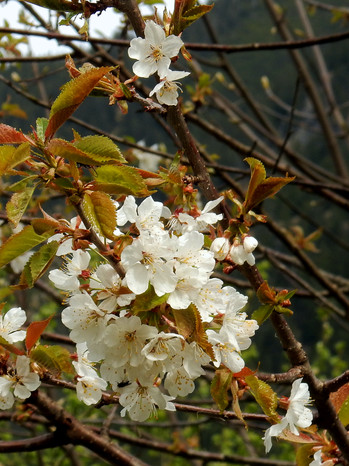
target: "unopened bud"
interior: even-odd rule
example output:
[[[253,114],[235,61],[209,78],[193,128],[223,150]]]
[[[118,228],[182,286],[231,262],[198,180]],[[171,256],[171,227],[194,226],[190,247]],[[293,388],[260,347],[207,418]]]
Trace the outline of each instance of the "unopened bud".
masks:
[[[240,244],[238,245],[233,245],[230,250],[230,255],[232,260],[238,265],[243,265],[246,259],[246,253],[242,245]]]
[[[258,242],[254,237],[250,236],[246,236],[243,241],[243,246],[246,253],[252,253],[257,246],[258,246]]]
[[[215,259],[221,261],[225,259],[229,252],[230,246],[229,240],[223,237],[219,237],[214,239],[211,245],[210,250],[213,252]]]

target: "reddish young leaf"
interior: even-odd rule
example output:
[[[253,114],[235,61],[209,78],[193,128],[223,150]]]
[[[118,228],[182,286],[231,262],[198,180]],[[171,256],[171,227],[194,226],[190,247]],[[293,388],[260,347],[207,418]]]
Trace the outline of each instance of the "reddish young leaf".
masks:
[[[215,371],[215,375],[212,381],[210,390],[212,397],[216,403],[220,411],[223,412],[229,403],[228,391],[231,387],[232,379],[233,376],[230,370],[226,369],[219,369]]]
[[[264,166],[262,162],[252,157],[249,157],[244,160],[250,165],[251,171],[251,177],[243,206],[244,213],[247,213],[264,200],[274,195],[285,185],[294,180],[294,177],[272,177],[266,178],[266,174]]]
[[[20,144],[24,142],[32,142],[30,138],[26,136],[21,132],[10,126],[5,124],[0,124],[0,143],[5,144]]]
[[[33,347],[40,337],[50,322],[53,316],[53,315],[48,318],[42,321],[36,322],[32,322],[29,326],[27,330],[27,333],[25,343],[28,352],[30,352]]]

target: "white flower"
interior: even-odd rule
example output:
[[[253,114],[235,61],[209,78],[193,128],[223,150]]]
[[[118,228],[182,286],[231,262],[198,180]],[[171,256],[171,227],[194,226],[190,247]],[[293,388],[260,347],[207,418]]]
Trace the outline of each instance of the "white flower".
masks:
[[[289,403],[286,415],[281,421],[280,423],[273,425],[265,431],[264,442],[267,454],[269,452],[272,446],[271,438],[274,436],[279,436],[286,427],[295,435],[299,435],[298,427],[303,428],[310,427],[313,417],[311,410],[305,406],[310,403],[310,396],[308,384],[302,382],[302,378],[294,381],[292,385],[291,393],[289,399]]]
[[[0,395],[8,399],[8,394],[13,387],[15,396],[21,399],[25,399],[30,396],[32,391],[36,390],[40,385],[40,380],[38,374],[30,371],[30,359],[24,355],[17,357],[14,374],[8,374],[0,377]]]
[[[96,404],[100,401],[102,394],[102,390],[105,390],[107,387],[107,383],[101,378],[97,376],[95,377],[85,376],[83,377],[78,377],[78,381],[76,386],[77,398],[81,401],[88,405]]]
[[[213,241],[210,247],[210,249],[214,254],[215,259],[222,261],[225,259],[229,252],[230,248],[230,244],[228,239],[223,237],[218,237],[213,240]]]
[[[122,279],[110,264],[100,264],[91,278],[90,285],[92,292],[98,291],[97,298],[102,301],[99,305],[100,308],[109,312],[113,312],[116,308],[129,305],[136,295],[130,292],[129,292],[126,286],[126,281]]]
[[[183,397],[193,392],[195,388],[195,385],[192,379],[183,367],[180,367],[168,372],[166,378],[164,385],[165,389],[169,392],[170,395],[174,397],[179,396]]]
[[[244,359],[240,356],[235,337],[229,334],[226,328],[222,327],[218,333],[211,329],[205,330],[208,337],[208,341],[212,344],[215,357],[214,365],[217,367],[222,363],[234,373],[240,372],[245,365]]]
[[[125,408],[120,412],[121,416],[125,416],[127,411],[132,420],[139,421],[141,422],[147,420],[151,415],[156,413],[156,408],[174,411],[175,407],[171,401],[173,397],[162,394],[159,388],[150,383],[146,383],[137,381],[123,388],[122,393],[119,399],[119,403]]]
[[[0,315],[0,336],[4,338],[8,343],[13,343],[19,341],[23,341],[26,335],[26,332],[22,330],[17,330],[26,322],[26,314],[24,310],[19,307],[17,308],[12,308],[3,316]]]
[[[184,344],[184,338],[180,335],[172,333],[167,333],[161,332],[153,338],[150,342],[145,345],[141,352],[148,360],[155,361],[162,361],[180,352],[183,344]]]
[[[167,300],[167,303],[174,309],[186,309],[192,302],[196,300],[200,289],[207,281],[207,273],[197,268],[191,267],[185,264],[176,264],[176,277],[177,281],[175,290],[170,295]]]
[[[239,240],[234,241],[234,243],[231,247],[230,252],[231,259],[238,265],[243,265],[245,261],[252,266],[255,264],[255,259],[252,253],[258,244],[257,240],[250,236],[244,238],[243,244],[239,243]]]
[[[166,36],[162,27],[158,25],[153,21],[147,21],[145,26],[144,33],[145,39],[139,37],[131,40],[128,52],[129,57],[138,60],[133,66],[133,71],[137,76],[146,78],[156,72],[162,77],[165,76],[171,63],[171,58],[177,56],[181,47],[183,46],[183,41],[178,37],[174,35]]]
[[[251,236],[246,236],[243,241],[243,245],[244,249],[247,254],[252,253],[258,245],[258,240]]]
[[[212,210],[225,198],[222,196],[213,201],[209,201],[202,210],[203,211],[197,210],[194,215],[192,211],[189,215],[189,213],[180,211],[172,216],[169,223],[171,229],[177,233],[181,233],[193,231],[205,232],[212,226],[224,217],[222,214],[215,214]]]
[[[85,271],[87,278],[89,274],[86,270],[89,264],[90,256],[88,252],[80,249],[73,252],[70,256],[65,258],[66,259],[65,270],[53,269],[49,274],[49,278],[54,284],[57,288],[66,291],[75,291],[79,289],[80,285],[79,278]]]
[[[154,236],[155,233],[162,234],[164,229],[164,225],[160,220],[161,217],[168,218],[171,214],[170,210],[159,201],[154,201],[151,196],[145,198],[138,207],[133,196],[128,196],[125,200],[123,206],[118,211],[118,225],[123,226],[128,222],[137,224],[136,226],[140,232],[151,231]]]
[[[222,287],[223,283],[222,281],[216,278],[210,279],[203,285],[198,294],[194,299],[193,302],[197,307],[203,322],[211,322],[214,316],[218,314],[224,314],[226,307],[226,293],[224,292]]]
[[[149,94],[150,97],[155,94],[158,101],[161,104],[172,106],[177,105],[178,94],[179,84],[174,80],[178,80],[189,75],[189,72],[179,71],[173,71],[169,70],[163,78],[154,88]]]
[[[166,231],[161,235],[152,234],[150,231],[146,231],[133,241],[133,243],[125,248],[121,255],[121,262],[127,271],[125,276],[128,288],[134,293],[138,295],[144,293],[148,288],[150,282],[154,288],[155,292],[158,296],[162,296],[175,290],[177,280],[173,270],[174,255],[176,251],[177,237],[170,237]]]
[[[120,367],[128,363],[132,366],[135,367],[141,364],[144,359],[144,355],[142,354],[142,350],[145,345],[147,340],[154,338],[158,332],[156,327],[143,324],[138,316],[132,316],[130,317],[120,317],[113,324],[109,325],[107,330],[104,335],[104,340],[114,355],[114,361],[111,363],[116,367]]]
[[[223,326],[227,331],[231,337],[230,341],[235,345],[237,351],[245,350],[251,345],[251,341],[250,337],[254,335],[258,327],[257,321],[253,320],[246,320],[247,314],[239,311],[246,305],[248,298],[235,290],[233,287],[225,287],[224,291],[229,298],[225,315],[223,321]]]
[[[9,409],[13,406],[15,399],[12,393],[10,391],[5,395],[0,394],[0,408],[1,410],[5,410]],[[1,378],[0,380],[1,382]]]
[[[211,361],[211,357],[194,341],[189,344],[186,344],[183,353],[183,366],[186,371],[192,379],[195,379],[202,375],[206,374],[202,366],[207,364]]]
[[[91,296],[86,293],[72,295],[69,301],[70,306],[64,309],[62,313],[62,321],[65,326],[71,329],[70,338],[77,343],[86,341],[97,342],[101,340],[102,338],[108,322],[113,316],[96,306]]]

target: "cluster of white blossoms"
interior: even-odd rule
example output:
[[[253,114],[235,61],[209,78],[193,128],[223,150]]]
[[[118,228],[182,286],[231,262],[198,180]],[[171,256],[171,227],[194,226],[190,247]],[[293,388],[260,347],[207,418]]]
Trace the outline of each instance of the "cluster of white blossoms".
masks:
[[[131,40],[128,52],[129,57],[138,61],[133,65],[133,71],[137,76],[147,78],[156,73],[159,75],[160,81],[150,93],[150,97],[155,94],[159,103],[172,106],[177,104],[178,92],[179,87],[177,81],[190,74],[189,72],[170,70],[171,58],[177,57],[179,51],[184,44],[182,40],[177,36],[173,35],[166,36],[162,27],[149,19],[146,23],[144,31],[145,39],[138,37]]]
[[[195,217],[186,212],[174,215],[163,204],[148,196],[138,206],[133,196],[128,196],[121,206],[116,202],[118,228],[115,234],[128,236],[130,241],[122,250],[120,263],[126,274],[121,278],[110,264],[105,262],[92,266],[91,251],[73,250],[65,258],[63,268],[50,271],[49,277],[56,287],[68,293],[67,306],[62,313],[63,324],[70,329],[70,337],[77,345],[77,360],[74,364],[77,374],[77,397],[87,404],[97,403],[108,386],[118,396],[123,416],[127,412],[133,420],[144,421],[158,409],[174,410],[173,399],[178,396],[185,396],[194,391],[194,380],[204,374],[203,366],[211,362],[218,368],[222,363],[234,373],[239,372],[245,365],[240,351],[247,349],[258,326],[256,321],[248,319],[243,309],[248,299],[230,286],[224,286],[221,280],[211,277],[216,263],[214,252],[205,247],[204,231],[211,229],[223,216],[211,212],[222,199],[209,202]],[[201,334],[195,338],[182,328],[191,324]],[[61,236],[60,240],[66,247],[73,244]]]
[[[8,360],[6,370],[3,366],[2,371],[3,375],[0,376],[0,409],[5,410],[12,407],[16,398],[23,400],[29,398],[32,391],[36,390],[40,385],[39,375],[32,371],[30,365],[30,359],[24,355],[18,355],[14,366]],[[0,315],[0,337],[10,344],[24,340],[26,336],[26,331],[20,329],[27,319],[25,311],[19,307],[10,309],[4,316]]]

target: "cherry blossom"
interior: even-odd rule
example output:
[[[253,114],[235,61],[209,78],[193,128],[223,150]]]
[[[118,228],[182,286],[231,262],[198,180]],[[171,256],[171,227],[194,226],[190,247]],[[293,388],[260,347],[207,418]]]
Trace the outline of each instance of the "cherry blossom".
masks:
[[[110,264],[101,264],[91,276],[90,287],[93,293],[97,292],[97,298],[102,301],[99,304],[99,308],[112,313],[116,308],[129,305],[136,296],[128,290],[126,286],[126,281],[120,277]]]
[[[175,288],[177,280],[173,271],[173,264],[169,261],[173,261],[176,249],[176,238],[170,236],[167,233],[159,236],[153,235],[149,232],[144,232],[128,246],[123,251],[121,255],[121,260],[126,270],[126,281],[129,288],[134,294],[143,294],[148,288],[150,282],[154,288],[155,293],[159,296],[172,292]]]
[[[177,105],[177,100],[179,95],[178,91],[180,87],[177,81],[189,75],[189,72],[179,71],[173,71],[169,70],[163,78],[153,89],[149,94],[150,97],[156,94],[157,101],[161,104],[172,106]]]
[[[10,309],[4,316],[0,315],[0,336],[5,339],[8,343],[12,343],[24,340],[26,335],[26,331],[22,330],[18,330],[25,322],[27,317],[25,311],[19,307]]]
[[[223,237],[216,237],[211,244],[210,250],[213,252],[215,259],[222,261],[225,259],[228,254],[230,250],[230,244],[228,239]]]
[[[38,374],[30,371],[30,359],[24,355],[17,357],[16,363],[13,374],[11,370],[7,375],[0,377],[0,395],[5,399],[5,404],[9,404],[12,398],[9,394],[12,388],[14,396],[24,400],[30,396],[32,391],[36,390],[41,384]]]
[[[282,419],[280,423],[273,425],[265,431],[265,434],[263,438],[267,454],[272,446],[272,437],[280,435],[285,429],[289,429],[294,435],[300,435],[297,427],[306,428],[310,426],[312,422],[313,416],[311,410],[305,406],[310,403],[310,396],[308,384],[302,382],[302,378],[294,381],[292,385],[291,392],[288,402],[289,403],[286,415]]]
[[[80,285],[79,277],[85,272],[88,267],[90,259],[90,254],[86,251],[78,249],[70,255],[65,258],[66,260],[65,266],[63,270],[57,269],[52,270],[49,274],[49,278],[54,284],[57,288],[62,290],[71,292],[75,291],[79,289]],[[88,278],[89,274],[87,271],[86,278]]]
[[[137,76],[146,78],[157,72],[160,77],[164,77],[168,71],[171,62],[171,58],[177,56],[181,47],[183,46],[183,41],[178,37],[174,35],[169,35],[167,38],[162,27],[153,21],[147,21],[144,30],[144,39],[139,37],[131,40],[128,54],[130,58],[138,60],[133,66],[133,71]]]
[[[131,419],[141,422],[156,414],[156,406],[160,409],[165,409],[170,411],[174,411],[175,407],[171,401],[174,398],[162,393],[159,388],[148,382],[137,381],[123,388],[119,401],[124,408],[121,412],[121,416],[125,416],[127,411]]]
[[[245,365],[245,363],[239,352],[236,344],[236,340],[235,336],[230,334],[226,328],[222,327],[218,333],[213,330],[209,329],[206,332],[208,337],[208,341],[213,345],[213,349],[215,357],[214,365],[217,367],[222,363],[234,373],[241,371]]]
[[[255,264],[255,259],[252,253],[257,246],[259,242],[254,238],[250,236],[246,236],[242,244],[240,242],[238,239],[234,241],[233,245],[231,246],[230,253],[231,259],[238,265],[243,265],[245,261],[252,266]]]
[[[62,311],[62,323],[71,330],[70,337],[73,341],[78,342],[92,341],[97,342],[102,339],[105,330],[107,326],[108,321],[114,317],[108,313],[108,312],[99,308],[94,302],[90,295],[86,293],[74,294],[69,300],[69,306]]]

